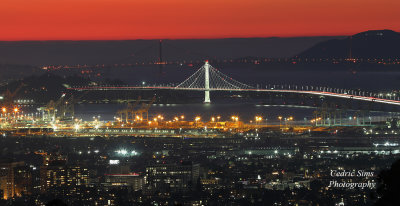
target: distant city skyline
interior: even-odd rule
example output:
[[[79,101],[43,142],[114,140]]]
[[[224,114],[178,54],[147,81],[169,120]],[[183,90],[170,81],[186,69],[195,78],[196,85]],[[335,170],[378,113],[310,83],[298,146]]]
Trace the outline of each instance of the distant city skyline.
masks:
[[[139,1],[125,0],[37,0],[33,1],[15,0],[4,0],[0,9],[1,28],[0,41],[41,40],[107,40],[164,39],[237,38],[266,37],[332,36],[351,35],[365,30],[388,29],[399,31],[400,25],[400,14],[397,10],[400,5],[400,1],[390,0],[375,1],[371,0],[335,0],[321,1],[313,0],[300,1],[294,0],[274,0],[270,1],[256,0],[251,1],[221,0],[214,1],[208,0],[199,1],[173,0],[166,1],[156,0]]]

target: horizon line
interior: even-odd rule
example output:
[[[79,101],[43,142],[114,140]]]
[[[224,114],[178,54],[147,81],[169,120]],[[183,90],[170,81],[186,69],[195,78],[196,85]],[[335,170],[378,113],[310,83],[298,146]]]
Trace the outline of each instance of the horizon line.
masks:
[[[302,38],[325,37],[345,37],[350,36],[347,34],[342,34],[338,35],[313,35],[307,36],[303,35],[297,36],[289,36],[291,35],[285,36],[237,36],[215,37],[184,37],[170,38],[166,37],[155,38],[151,37],[147,38],[96,38],[91,39],[87,38],[83,38],[59,39],[18,39],[4,40],[0,39],[0,42],[17,42],[40,41],[138,41],[142,40],[142,41],[165,40],[211,40],[234,39],[259,39],[282,38]]]
[[[333,37],[339,37],[337,38],[345,37],[349,37],[361,33],[371,31],[385,31],[385,30],[389,31],[398,32],[392,29],[369,29],[364,31],[338,34],[330,33],[332,34],[325,34],[321,35],[317,34],[313,35],[278,35],[268,36],[256,35],[252,36],[252,35],[247,36],[241,35],[231,35],[219,36],[211,37],[213,36],[206,37],[208,36],[186,37],[149,37],[127,38],[110,37],[108,38],[58,38],[50,39],[52,38],[44,39],[8,39],[10,40],[4,39],[5,40],[0,39],[0,42],[31,42],[36,41],[34,42],[47,41],[142,41],[165,40],[211,40],[234,39],[261,39],[280,38],[284,39],[285,38],[298,38]]]

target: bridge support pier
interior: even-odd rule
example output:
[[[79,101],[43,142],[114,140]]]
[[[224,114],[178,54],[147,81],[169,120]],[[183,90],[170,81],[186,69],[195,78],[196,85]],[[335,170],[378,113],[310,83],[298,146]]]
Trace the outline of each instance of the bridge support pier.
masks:
[[[210,89],[209,91],[210,87],[209,74],[209,65],[208,61],[206,61],[204,66],[205,72],[205,96],[204,103],[211,103],[210,96]]]
[[[210,96],[210,91],[205,91],[205,98],[204,103],[211,103]]]

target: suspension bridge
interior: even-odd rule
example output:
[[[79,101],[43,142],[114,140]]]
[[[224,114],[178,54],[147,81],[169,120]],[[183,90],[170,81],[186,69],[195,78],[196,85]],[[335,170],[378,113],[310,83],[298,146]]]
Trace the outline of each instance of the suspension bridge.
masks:
[[[211,101],[210,92],[217,91],[229,91],[252,92],[264,92],[287,93],[305,94],[340,98],[381,103],[392,105],[400,105],[399,97],[391,95],[386,98],[380,94],[373,94],[369,92],[356,91],[344,89],[339,89],[323,87],[303,86],[297,86],[287,87],[276,85],[271,86],[264,89],[260,88],[256,88],[240,82],[224,74],[212,66],[206,60],[205,64],[189,77],[185,80],[176,86],[97,86],[75,87],[70,87],[66,89],[79,91],[114,90],[175,90],[198,91],[204,91],[204,103],[210,103]]]

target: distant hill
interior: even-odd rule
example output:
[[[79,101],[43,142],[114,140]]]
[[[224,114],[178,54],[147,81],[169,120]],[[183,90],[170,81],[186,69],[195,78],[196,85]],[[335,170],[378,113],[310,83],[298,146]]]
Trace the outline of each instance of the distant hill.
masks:
[[[348,57],[357,58],[382,58],[386,59],[391,58],[400,58],[400,33],[390,30],[372,30],[360,33],[343,39],[333,39],[317,43],[316,45],[306,50],[298,55],[297,56],[301,58],[350,58]]]
[[[29,65],[8,64],[4,64],[0,63],[0,84],[1,86],[4,82],[8,82],[8,81],[20,79],[27,76],[35,74],[40,75],[45,72],[38,67]]]
[[[159,40],[126,40],[124,41],[23,41],[5,42],[0,41],[0,64],[14,64],[33,65],[40,66],[47,65],[104,64],[144,62],[153,61],[158,59],[159,49]],[[303,37],[281,38],[243,38],[221,39],[167,40],[163,40],[162,52],[164,60],[172,61],[179,60],[195,60],[209,58],[239,58],[247,56],[280,58],[285,57],[290,57],[302,51],[319,42],[331,39],[341,38],[337,36],[323,36],[321,37]]]

